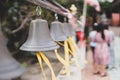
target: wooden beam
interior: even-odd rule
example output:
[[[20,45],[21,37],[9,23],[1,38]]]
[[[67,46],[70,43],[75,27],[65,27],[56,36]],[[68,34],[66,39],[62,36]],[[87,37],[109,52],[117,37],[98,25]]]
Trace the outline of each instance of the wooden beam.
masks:
[[[51,1],[47,1],[47,0],[27,0],[29,2],[33,3],[34,4],[42,7],[54,12],[63,15],[63,16],[67,16],[67,14],[70,11],[66,9],[63,7],[62,6],[55,2],[55,3],[53,2],[52,4]],[[54,4],[53,3],[54,3]]]

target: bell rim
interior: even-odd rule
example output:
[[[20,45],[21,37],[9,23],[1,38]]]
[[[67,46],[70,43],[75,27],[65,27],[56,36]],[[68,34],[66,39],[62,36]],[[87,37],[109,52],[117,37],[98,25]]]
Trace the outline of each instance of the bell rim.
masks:
[[[20,47],[20,50],[27,51],[46,51],[58,49],[60,46],[56,44],[57,45],[47,46],[24,46],[24,45]]]

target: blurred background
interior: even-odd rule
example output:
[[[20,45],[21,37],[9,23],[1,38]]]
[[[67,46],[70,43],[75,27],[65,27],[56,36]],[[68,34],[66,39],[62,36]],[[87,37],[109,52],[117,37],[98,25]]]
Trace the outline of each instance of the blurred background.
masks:
[[[34,20],[36,17],[36,13],[35,8],[36,10],[36,5],[29,2],[30,1],[24,0],[0,0],[0,30],[3,35],[4,35],[5,39],[4,41],[8,50],[11,56],[12,55],[23,67],[27,67],[35,64],[38,63],[38,62],[35,55],[34,56],[34,52],[28,52],[22,51],[19,49],[20,47],[25,41],[27,39],[28,33],[29,28],[31,20]],[[120,0],[99,0],[100,5],[102,10],[101,12],[97,12],[93,7],[88,5],[87,12],[87,18],[86,18],[92,26],[94,23],[95,22],[100,20],[98,19],[102,16],[109,24],[111,28],[115,31],[117,36],[120,36],[120,30],[119,32],[120,22]],[[84,0],[54,0],[66,8],[70,10],[71,5],[74,4],[77,8],[77,13],[76,15],[79,20],[81,15],[82,17],[83,6]],[[42,18],[47,20],[50,27],[50,24],[53,20],[54,22],[54,12],[51,11],[44,8],[42,8]],[[64,16],[60,15],[58,15],[59,17],[59,21],[63,22],[64,20]],[[18,78],[14,80],[20,80],[22,79]],[[2,50],[3,49],[0,49],[0,54]],[[2,38],[1,36],[0,38]]]

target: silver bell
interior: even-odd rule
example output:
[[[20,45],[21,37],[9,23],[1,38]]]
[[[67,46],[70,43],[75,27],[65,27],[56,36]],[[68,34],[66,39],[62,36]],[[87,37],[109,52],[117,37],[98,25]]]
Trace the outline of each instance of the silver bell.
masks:
[[[65,32],[64,34],[62,23],[58,21],[55,21],[51,23],[51,27],[50,32],[51,30],[51,36],[54,41],[63,41],[67,40],[67,36],[65,36]]]
[[[50,31],[49,30],[47,21],[42,19],[35,19],[37,20],[32,20],[31,24],[30,25],[29,33],[28,37],[26,41],[20,48],[21,50],[30,51],[44,51],[53,50],[59,48],[59,44],[58,46],[52,39],[50,35]]]
[[[5,39],[3,35],[1,33],[0,35],[0,80],[10,80],[14,78],[20,77],[23,73],[24,72],[24,68],[12,57],[7,48],[5,43]]]
[[[75,36],[75,31],[72,26],[72,24],[65,22],[63,24],[64,32],[67,37],[70,36]]]

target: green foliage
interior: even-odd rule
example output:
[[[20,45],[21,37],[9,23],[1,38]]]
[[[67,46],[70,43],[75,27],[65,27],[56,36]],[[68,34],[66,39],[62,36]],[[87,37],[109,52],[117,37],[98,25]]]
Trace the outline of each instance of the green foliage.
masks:
[[[113,6],[111,5],[113,4],[107,1],[106,2],[102,2],[100,3],[102,10],[102,12],[105,12],[107,16],[107,18],[111,18],[112,8]]]

